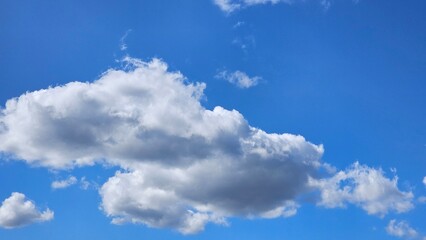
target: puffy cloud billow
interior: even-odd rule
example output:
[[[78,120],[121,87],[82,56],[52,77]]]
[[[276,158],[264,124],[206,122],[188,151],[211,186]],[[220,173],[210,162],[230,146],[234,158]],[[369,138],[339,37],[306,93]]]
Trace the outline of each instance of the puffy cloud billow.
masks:
[[[33,202],[27,199],[25,195],[21,193],[15,192],[11,194],[11,196],[3,201],[0,207],[0,227],[7,228],[7,229],[19,227],[27,225],[38,222],[43,222],[52,220],[54,216],[54,212],[48,209],[42,212],[38,210]]]
[[[311,185],[319,189],[321,193],[321,197],[318,204],[329,208],[340,207],[344,207],[348,202],[359,206],[370,214],[383,216],[390,211],[400,213],[409,211],[414,207],[412,202],[414,195],[410,192],[404,192],[399,190],[397,185],[398,181],[397,177],[390,179],[385,177],[382,169],[374,169],[357,162],[344,171],[340,171],[330,178],[318,179],[311,179]]]
[[[339,173],[328,178],[320,178],[324,163],[320,162],[324,147],[309,142],[299,135],[267,133],[249,125],[246,119],[236,110],[227,110],[218,106],[211,110],[203,107],[200,102],[205,87],[204,83],[189,83],[181,73],[168,71],[165,63],[157,59],[148,62],[127,58],[128,67],[124,70],[109,70],[93,83],[76,82],[24,94],[7,102],[0,115],[0,150],[30,164],[58,169],[64,169],[104,162],[122,168],[99,189],[102,200],[101,208],[114,224],[131,223],[142,224],[157,228],[173,228],[185,234],[200,232],[207,223],[226,224],[227,217],[261,218],[289,217],[295,215],[300,205],[297,201],[304,193],[321,190],[320,204],[329,207],[339,206],[347,202],[356,204],[373,214],[384,214],[390,211],[402,212],[411,209],[411,194],[398,190],[396,179],[387,179],[379,170],[371,169],[357,173]],[[377,190],[374,184],[364,179],[363,172],[377,178],[388,190],[375,198],[361,195],[363,191]],[[354,183],[342,189],[339,183],[342,178],[353,179]],[[327,194],[339,195],[341,191],[344,195],[339,201],[327,199]]]

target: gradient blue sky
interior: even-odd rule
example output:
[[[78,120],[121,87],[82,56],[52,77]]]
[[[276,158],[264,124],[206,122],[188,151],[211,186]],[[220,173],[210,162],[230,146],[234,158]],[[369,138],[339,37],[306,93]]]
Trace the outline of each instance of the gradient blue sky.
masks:
[[[183,235],[170,228],[150,228],[140,224],[114,225],[100,208],[101,200],[98,190],[120,168],[116,166],[88,166],[62,170],[36,166],[0,155],[0,202],[9,197],[12,192],[20,192],[33,201],[39,210],[50,209],[56,213],[53,220],[11,229],[0,228],[0,239],[248,239],[397,239],[385,229],[392,219],[406,223],[417,232],[416,240],[426,236],[426,205],[417,199],[426,194],[426,185],[422,181],[426,173],[426,1],[391,1],[347,0],[331,1],[328,8],[316,0],[246,6],[231,12],[223,11],[211,0],[153,1],[19,1],[5,0],[0,2],[0,102],[3,109],[7,100],[29,92],[74,81],[92,82],[109,68],[120,68],[123,57],[129,56],[147,61],[155,57],[167,63],[170,71],[179,71],[191,82],[205,82],[206,86],[201,104],[209,110],[217,106],[238,110],[251,125],[270,133],[284,133],[299,134],[314,144],[323,144],[325,150],[322,160],[342,171],[357,161],[370,167],[383,169],[385,177],[391,178],[397,174],[399,190],[413,193],[413,209],[403,213],[390,212],[384,216],[369,215],[362,209],[350,203],[344,208],[326,208],[309,201],[301,203],[296,215],[289,218],[251,219],[229,216],[229,227],[207,223],[205,230],[193,235]],[[240,88],[219,77],[218,73],[225,71],[231,73],[237,70],[260,78],[257,85],[246,89]],[[51,182],[75,176],[79,182],[65,189],[52,189]],[[83,177],[91,183],[86,191],[80,187]],[[120,49],[124,43],[128,49]]]

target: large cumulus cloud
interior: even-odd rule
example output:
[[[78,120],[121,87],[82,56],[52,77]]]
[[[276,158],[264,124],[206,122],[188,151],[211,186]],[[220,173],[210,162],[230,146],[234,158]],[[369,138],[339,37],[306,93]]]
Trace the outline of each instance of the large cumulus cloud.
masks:
[[[102,198],[101,209],[117,224],[129,222],[160,228],[172,228],[184,233],[194,233],[202,230],[207,223],[226,224],[226,218],[232,216],[251,218],[293,217],[299,206],[298,199],[305,193],[317,190],[324,192],[326,188],[335,190],[338,179],[321,177],[323,147],[309,142],[299,135],[267,133],[249,125],[246,119],[236,110],[227,110],[221,107],[206,110],[200,102],[206,84],[200,83],[189,83],[181,73],[168,71],[165,63],[157,59],[148,62],[127,58],[127,70],[109,70],[93,83],[74,82],[64,85],[24,94],[7,102],[0,115],[0,150],[30,164],[60,169],[105,162],[122,168],[102,186],[99,191]],[[385,204],[392,205],[411,200],[412,196],[406,195],[397,188],[395,179],[393,190],[402,194],[396,194]],[[323,205],[334,208],[322,198]]]

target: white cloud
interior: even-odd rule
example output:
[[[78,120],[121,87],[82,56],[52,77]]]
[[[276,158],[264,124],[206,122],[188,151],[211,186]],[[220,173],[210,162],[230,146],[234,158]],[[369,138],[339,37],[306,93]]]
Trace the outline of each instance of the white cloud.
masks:
[[[290,5],[294,4],[295,3],[303,3],[307,1],[301,0],[213,0],[214,4],[215,4],[224,12],[228,14],[238,10],[257,5],[271,4],[274,5],[280,3],[284,3]],[[330,7],[333,1],[331,0],[317,0],[317,2],[325,9],[323,10],[328,10]],[[356,4],[360,1],[358,0],[352,0],[353,3]]]
[[[426,203],[426,196],[422,196],[418,197],[417,201],[420,203]]]
[[[113,217],[113,223],[129,222],[146,224],[151,227],[169,227],[177,229],[185,233],[194,233],[202,230],[207,222],[223,223],[225,218],[233,216],[252,218],[261,217],[265,218],[288,217],[295,215],[298,207],[292,200],[307,190],[306,184],[309,172],[315,172],[318,165],[318,160],[322,153],[322,149],[305,141],[302,137],[290,135],[270,135],[259,130],[251,129],[246,138],[240,140],[239,146],[234,145],[241,150],[231,153],[220,153],[205,159],[196,160],[191,165],[169,167],[159,164],[148,163],[139,165],[136,170],[129,172],[118,172],[103,185],[100,191],[102,199],[102,207],[106,214]],[[195,216],[203,216],[204,221],[195,227],[186,225]]]
[[[85,177],[82,177],[80,180],[80,187],[84,190],[90,189],[89,188],[91,185],[89,181],[87,181]]]
[[[143,161],[164,161],[177,164],[183,163],[189,158],[197,156],[202,157],[212,153],[207,148],[210,142],[222,138],[221,131],[238,134],[239,121],[245,121],[238,112],[218,109],[211,111],[203,109],[198,101],[206,84],[183,84],[184,78],[180,73],[169,73],[165,64],[158,59],[145,64],[129,58],[135,64],[141,64],[132,71],[110,70],[94,83],[72,82],[65,85],[27,93],[19,97],[7,101],[6,108],[1,110],[0,122],[4,127],[0,134],[0,150],[12,154],[28,163],[56,168],[67,168],[75,166],[90,165],[107,160],[112,164],[126,166]],[[219,124],[209,123],[221,117],[221,112],[228,116],[224,122]]]
[[[55,189],[61,189],[66,188],[77,183],[77,178],[73,176],[69,176],[67,179],[58,181],[53,181],[51,185],[52,188]]]
[[[157,228],[172,228],[186,234],[202,231],[207,223],[226,225],[227,217],[259,218],[289,217],[295,215],[299,206],[296,200],[302,195],[318,188],[322,190],[321,204],[328,206],[340,206],[347,202],[359,205],[372,214],[385,214],[389,210],[404,212],[411,208],[412,194],[399,191],[396,185],[396,179],[391,180],[384,177],[380,171],[357,165],[328,179],[318,179],[319,172],[325,170],[331,171],[333,167],[321,162],[323,147],[309,142],[299,135],[268,133],[250,126],[245,118],[236,110],[227,110],[219,106],[211,110],[203,107],[200,102],[205,87],[203,83],[190,84],[181,73],[168,71],[165,63],[157,59],[147,62],[126,57],[126,70],[109,70],[93,83],[74,82],[61,86],[26,93],[17,98],[8,100],[5,108],[0,111],[0,151],[7,153],[30,164],[59,169],[103,163],[122,168],[98,189],[102,199],[101,208],[117,224],[129,222]],[[352,183],[340,190],[341,181]],[[337,200],[326,195],[335,194]],[[88,180],[82,179],[82,188]]]
[[[133,29],[128,29],[125,33],[120,39],[120,46],[119,46],[121,51],[123,51],[127,50],[127,45],[125,41],[127,37],[130,33],[132,30]]]
[[[423,179],[423,183],[426,187],[426,175]]]
[[[209,110],[202,107],[199,101],[205,87],[203,83],[185,84],[185,79],[179,72],[168,72],[166,64],[157,59],[147,63],[128,58],[129,70],[109,70],[98,80],[92,83],[73,82],[66,85],[28,93],[7,102],[0,119],[5,128],[0,134],[0,150],[11,153],[29,163],[54,168],[68,168],[105,161],[109,164],[120,166],[128,171],[118,173],[101,187],[102,206],[106,214],[112,217],[114,223],[129,222],[142,223],[152,227],[170,227],[185,233],[201,231],[207,222],[223,224],[224,218],[229,216],[254,217],[290,216],[295,214],[295,208],[287,204],[300,194],[305,192],[308,176],[320,167],[320,159],[323,152],[322,147],[307,142],[303,137],[289,134],[269,134],[259,129],[251,127],[240,113],[234,110],[230,111],[219,107]]]
[[[322,5],[325,10],[328,10],[329,9],[331,5],[331,1],[329,0],[321,0],[320,3]]]
[[[24,194],[15,192],[10,195],[11,196],[3,201],[0,207],[0,227],[7,228],[14,228],[23,226],[38,222],[43,222],[52,220],[54,216],[54,212],[48,209],[42,212],[37,209],[34,203],[26,198]]]
[[[94,189],[98,190],[99,188],[99,184],[94,181],[90,181],[85,178],[87,177],[82,177],[80,180],[80,188],[84,190]]]
[[[199,211],[195,212],[191,210],[190,203],[183,199],[175,193],[172,188],[177,186],[173,186],[169,189],[161,185],[160,178],[168,178],[168,184],[173,184],[172,178],[176,175],[169,176],[165,175],[157,175],[154,171],[152,174],[146,173],[150,176],[145,178],[144,173],[137,171],[129,173],[118,173],[102,186],[100,193],[103,199],[102,203],[102,207],[107,215],[113,217],[112,223],[119,224],[127,222],[144,224],[148,226],[157,228],[164,227],[176,229],[185,234],[194,233],[201,231],[207,222],[211,222],[222,223],[224,220],[211,214]],[[154,169],[163,172],[167,172],[166,170],[158,169]],[[151,180],[149,177],[155,177]]]
[[[320,156],[322,152],[321,148],[308,143],[300,136],[286,135],[269,135],[259,130],[249,133],[246,139],[241,139],[240,152],[216,155],[204,160],[195,161],[191,165],[183,167],[165,167],[164,165],[150,164],[139,165],[137,170],[129,172],[119,172],[102,186],[100,193],[102,197],[102,207],[106,214],[114,218],[112,222],[119,223],[124,222],[143,223],[152,227],[171,227],[187,233],[189,228],[194,232],[202,231],[206,222],[223,223],[226,217],[234,216],[251,218],[255,217],[274,218],[282,216],[289,217],[296,214],[297,205],[290,201],[300,194],[307,190],[306,185],[309,172],[315,171]],[[198,215],[205,216],[197,228],[185,225]]]
[[[227,13],[230,13],[240,8],[241,6],[242,5],[238,3],[234,3],[234,1],[232,0],[214,0],[214,3],[223,11]]]
[[[297,214],[297,209],[301,206],[294,201],[290,200],[288,201],[286,201],[283,205],[269,211],[263,212],[260,216],[263,218],[269,218],[286,217],[291,217]]]
[[[418,235],[417,231],[410,227],[408,223],[405,221],[399,221],[399,222],[394,219],[392,220],[391,220],[386,228],[386,230],[388,234],[396,237],[405,238],[414,238],[418,236]]]
[[[246,7],[255,5],[268,4],[276,4],[280,2],[290,4],[294,1],[292,0],[213,0],[216,5],[223,11],[227,13],[230,13],[236,10]]]
[[[345,171],[340,171],[330,178],[324,179],[311,179],[311,185],[320,189],[321,195],[321,200],[318,204],[329,208],[344,207],[348,202],[359,206],[370,214],[383,216],[390,211],[394,211],[398,213],[407,212],[413,208],[412,200],[414,196],[411,192],[404,192],[399,190],[397,184],[398,180],[397,177],[390,179],[386,178],[381,169],[374,169],[357,162]]]
[[[219,72],[215,77],[223,79],[235,85],[240,88],[249,88],[257,85],[261,79],[262,78],[257,76],[251,77],[249,77],[245,72],[239,71],[238,70],[233,72],[223,71]]]
[[[246,24],[245,23],[244,21],[239,21],[233,25],[233,28],[238,28]]]
[[[252,35],[247,35],[243,37],[238,37],[233,40],[232,43],[233,44],[237,46],[246,54],[248,54],[248,51],[256,46],[256,41],[254,36]],[[233,73],[228,73],[231,74]]]

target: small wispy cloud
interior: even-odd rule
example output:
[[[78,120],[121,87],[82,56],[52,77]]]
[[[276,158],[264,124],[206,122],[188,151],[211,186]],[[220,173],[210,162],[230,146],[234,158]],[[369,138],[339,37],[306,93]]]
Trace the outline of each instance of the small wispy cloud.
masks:
[[[233,28],[237,28],[242,26],[246,23],[243,21],[239,21],[233,25]]]
[[[244,72],[238,70],[233,72],[229,72],[225,70],[220,72],[216,75],[216,79],[217,78],[223,79],[236,86],[240,88],[248,88],[256,86],[262,78],[258,76],[251,77],[249,76]]]
[[[75,184],[78,182],[76,177],[72,176],[69,176],[68,178],[64,180],[54,181],[51,184],[52,189],[63,189]]]
[[[426,175],[423,179],[423,183],[426,187]]]
[[[252,35],[247,35],[243,37],[238,37],[233,40],[232,43],[233,44],[239,47],[243,50],[243,52],[247,54],[249,49],[251,49],[255,47],[256,45],[256,40],[254,36]]]
[[[320,4],[323,6],[324,10],[328,10],[330,8],[331,4],[330,0],[321,0]]]
[[[394,219],[392,220],[391,220],[386,228],[386,232],[390,235],[397,237],[404,238],[416,238],[418,235],[417,231],[412,228],[406,221],[398,221]]]
[[[269,4],[274,5],[280,3],[284,3],[290,5],[291,5],[298,2],[307,2],[303,0],[213,0],[214,4],[218,6],[221,10],[227,14],[229,14],[238,10],[257,5]],[[325,9],[323,10],[327,10],[330,8],[332,4],[332,0],[318,0],[319,4]],[[353,3],[356,4],[360,1],[358,0],[352,0]]]
[[[284,2],[285,3],[290,4],[294,1],[292,0],[214,0],[214,2],[223,12],[228,13],[228,14],[240,9],[243,8],[255,5],[268,4],[276,4],[280,2]]]
[[[120,46],[119,46],[121,51],[123,51],[127,50],[127,45],[125,41],[127,37],[130,33],[132,30],[133,29],[128,29],[125,33],[120,39]]]
[[[84,190],[93,189],[98,189],[99,187],[98,183],[95,183],[97,182],[87,180],[87,178],[86,177],[82,177],[80,180],[80,188]]]

